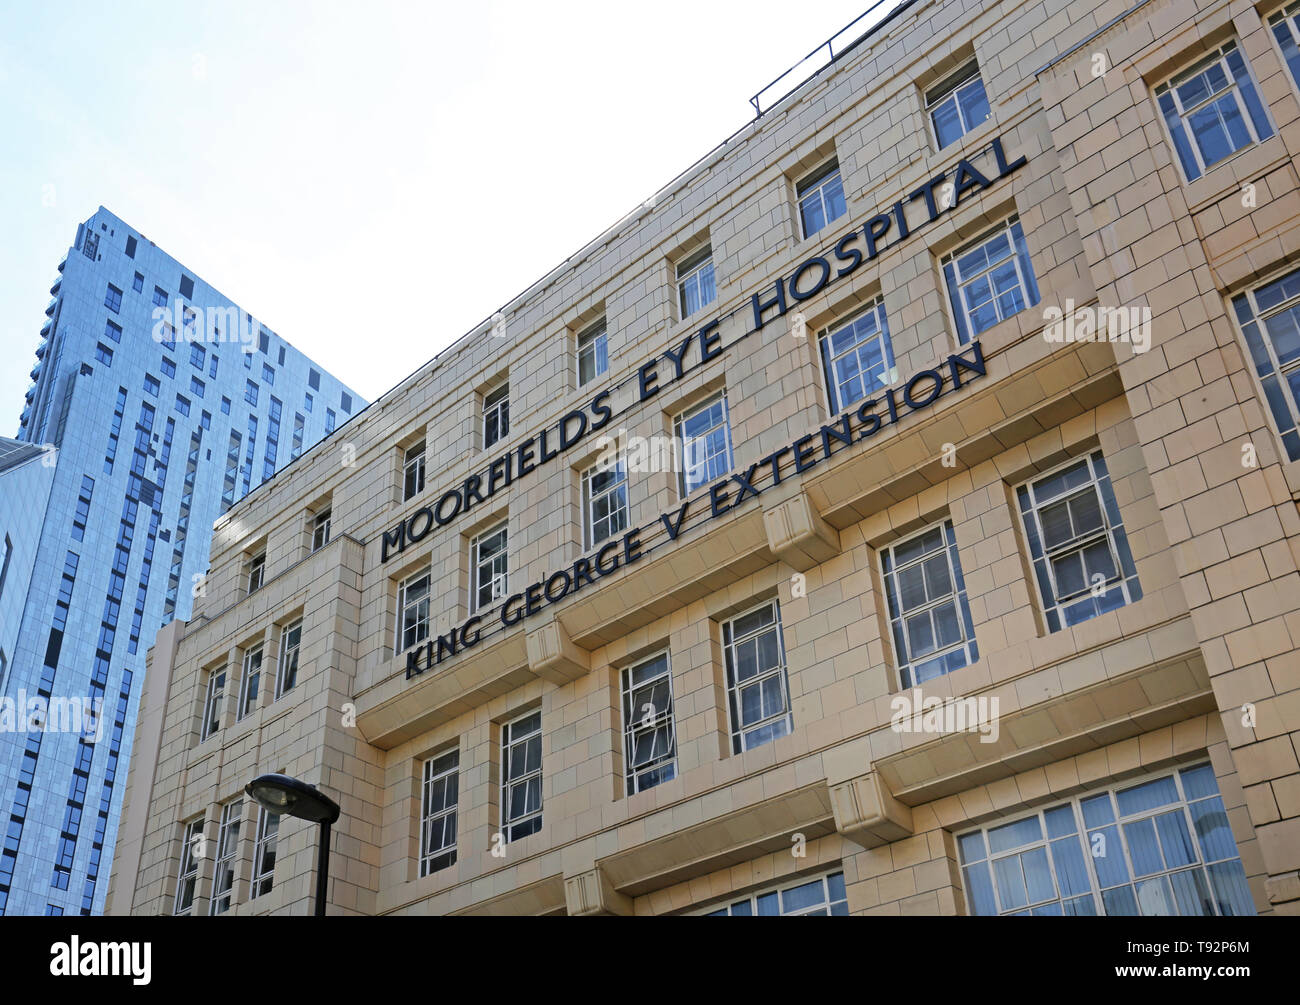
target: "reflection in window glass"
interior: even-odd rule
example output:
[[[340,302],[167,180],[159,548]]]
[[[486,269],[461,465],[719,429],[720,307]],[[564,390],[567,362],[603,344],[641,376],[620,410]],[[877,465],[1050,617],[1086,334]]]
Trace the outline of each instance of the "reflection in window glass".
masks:
[[[1070,915],[1252,915],[1256,912],[1212,767],[1207,763],[1175,771],[1151,780],[1078,798],[1013,822],[993,825],[958,836],[957,845],[969,906],[972,914],[1053,916]]]

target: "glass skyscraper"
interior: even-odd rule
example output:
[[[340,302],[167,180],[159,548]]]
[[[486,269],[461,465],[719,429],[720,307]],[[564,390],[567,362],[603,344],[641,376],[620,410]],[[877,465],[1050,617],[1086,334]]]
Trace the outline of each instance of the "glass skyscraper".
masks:
[[[7,682],[35,560],[36,550],[54,476],[57,452],[35,445],[0,436],[0,696],[7,694]],[[4,707],[0,704],[0,731],[9,728],[4,716]]]
[[[0,543],[14,575],[0,575],[0,914],[88,914],[102,911],[147,652],[160,625],[190,617],[192,599],[207,570],[213,522],[233,504],[365,406],[359,396],[102,206],[79,230],[53,284],[16,441],[0,439]]]

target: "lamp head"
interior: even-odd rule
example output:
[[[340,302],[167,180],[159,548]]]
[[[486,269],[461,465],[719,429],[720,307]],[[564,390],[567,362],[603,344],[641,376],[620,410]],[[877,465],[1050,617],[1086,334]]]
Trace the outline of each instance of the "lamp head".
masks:
[[[321,823],[334,823],[340,815],[340,808],[336,803],[314,786],[289,776],[276,773],[267,773],[256,778],[245,787],[246,794],[271,814],[285,815]]]

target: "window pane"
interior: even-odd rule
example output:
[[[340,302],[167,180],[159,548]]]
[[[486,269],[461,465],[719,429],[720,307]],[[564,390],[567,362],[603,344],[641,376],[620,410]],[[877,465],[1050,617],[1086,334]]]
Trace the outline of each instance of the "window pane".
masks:
[[[1203,162],[1209,167],[1233,152],[1236,148],[1222,113],[1225,105],[1233,105],[1235,110],[1235,102],[1230,99],[1225,99],[1192,113],[1187,119],[1193,138],[1197,145]]]
[[[1042,839],[1041,823],[1036,815],[1016,822],[992,828],[987,832],[990,851],[996,853]]]
[[[1092,888],[1085,859],[1077,835],[1051,842],[1052,859],[1061,888],[1061,894],[1067,896],[1088,893]]]
[[[1154,879],[1139,881],[1136,885],[1137,903],[1142,916],[1171,916],[1177,913],[1168,877],[1159,877]]]
[[[1057,896],[1050,869],[1046,849],[1040,847],[1024,853],[1020,857],[1026,881],[1029,902],[1036,903]]]
[[[993,866],[999,896],[1003,911],[1027,905],[1028,899],[1020,864],[1020,859],[1016,855],[994,861]]]
[[[1137,902],[1130,886],[1123,886],[1110,890],[1103,891],[1102,896],[1104,909],[1107,916],[1138,916]]]
[[[955,95],[932,111],[932,117],[938,146],[942,148],[961,138],[962,130]]]
[[[990,111],[982,79],[978,78],[958,89],[956,96],[968,131],[979,125],[988,118]]]
[[[826,221],[822,206],[821,193],[817,191],[801,200],[801,212],[805,237],[815,234],[825,226]]]
[[[826,899],[822,879],[814,881],[783,891],[781,895],[783,911],[787,913],[824,903]]]
[[[907,619],[908,652],[911,658],[917,658],[927,655],[936,649],[933,630],[929,613],[924,613]]]
[[[1273,347],[1280,363],[1284,365],[1300,356],[1300,305],[1293,306],[1266,319],[1264,325],[1273,342]]]
[[[1220,913],[1226,916],[1250,916],[1256,913],[1242,864],[1238,859],[1208,866],[1208,872]]]
[[[978,831],[958,837],[958,845],[962,863],[981,861],[985,858],[983,833]]]
[[[1124,825],[1124,833],[1128,846],[1135,876],[1146,876],[1160,872],[1164,867],[1152,820],[1146,819]]]
[[[930,600],[952,593],[952,584],[949,572],[946,555],[941,554],[923,563],[927,593]]]
[[[1195,863],[1198,857],[1188,830],[1182,808],[1155,818],[1156,827],[1167,868],[1174,868]]]
[[[1216,795],[1212,798],[1193,803],[1190,808],[1199,844],[1205,860],[1210,862],[1236,856],[1237,851],[1221,798]]]
[[[1205,877],[1201,870],[1195,869],[1173,874],[1170,878],[1179,914],[1183,916],[1211,916],[1215,913],[1213,903]]]
[[[925,603],[926,599],[924,576],[923,568],[918,564],[899,571],[898,577],[902,606],[904,611],[910,611]]]
[[[762,709],[762,702],[761,685],[752,685],[741,689],[741,716],[743,725],[747,726],[759,721],[763,718]]]
[[[958,617],[955,602],[949,601],[934,609],[935,641],[937,647],[943,647],[956,644],[962,640],[962,631]]]
[[[1125,816],[1177,802],[1178,797],[1177,790],[1171,775],[1120,791],[1116,795],[1121,815]]]
[[[1048,835],[1053,838],[1058,838],[1077,833],[1077,827],[1072,806],[1066,805],[1045,812],[1044,816],[1047,824]]]
[[[1197,799],[1209,796],[1217,796],[1219,791],[1213,769],[1210,765],[1206,764],[1194,768],[1182,770],[1180,774],[1184,790],[1188,799]]]
[[[841,177],[837,171],[825,184],[823,191],[824,195],[828,222],[837,219],[846,212],[846,205],[843,192]]]
[[[1073,536],[1069,514],[1069,508],[1067,502],[1060,502],[1043,508],[1040,513],[1044,539],[1048,549],[1052,549],[1071,540]]]
[[[974,915],[997,915],[997,910],[993,890],[987,866],[983,863],[964,869],[967,898]]]
[[[1108,583],[1119,577],[1107,542],[1103,540],[1087,547],[1082,553],[1083,563],[1087,580],[1087,584],[1090,588],[1098,583],[1095,577],[1102,576],[1101,582]]]
[[[758,674],[757,641],[752,639],[736,645],[735,650],[737,669],[737,681],[744,681]]]
[[[1130,877],[1118,829],[1111,825],[1089,832],[1088,838],[1094,865],[1100,883],[1103,888],[1127,882]]]

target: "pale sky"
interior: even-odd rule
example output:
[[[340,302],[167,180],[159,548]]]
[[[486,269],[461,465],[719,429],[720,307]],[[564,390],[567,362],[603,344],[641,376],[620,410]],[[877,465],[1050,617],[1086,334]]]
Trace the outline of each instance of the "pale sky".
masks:
[[[0,264],[0,434],[15,433],[56,266],[82,222],[102,204],[372,401],[613,223],[751,118],[750,96],[868,8],[874,0],[823,0],[811,7],[782,0],[516,3],[242,2],[0,2],[0,218],[6,227]]]

